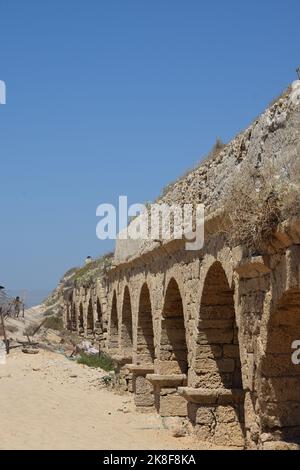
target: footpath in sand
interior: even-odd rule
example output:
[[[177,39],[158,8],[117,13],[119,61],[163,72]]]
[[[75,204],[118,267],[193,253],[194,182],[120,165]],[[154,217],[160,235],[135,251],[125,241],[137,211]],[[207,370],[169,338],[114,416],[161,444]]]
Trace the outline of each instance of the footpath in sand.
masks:
[[[154,414],[140,414],[135,411],[131,396],[124,395],[120,396],[110,390],[103,389],[100,383],[99,371],[75,363],[60,354],[42,350],[36,355],[27,355],[18,350],[13,350],[7,359],[7,365],[0,365],[0,449],[75,449],[108,450],[196,449],[209,447],[194,440],[190,437],[175,438],[164,427],[161,418]]]
[[[39,450],[70,450],[74,449],[93,450],[116,450],[211,449],[215,448],[206,443],[200,442],[190,436],[175,438],[170,430],[165,428],[163,419],[156,414],[141,414],[136,411],[132,395],[119,395],[110,388],[106,388],[100,378],[108,374],[100,369],[93,369],[68,359],[62,352],[67,352],[67,343],[62,347],[61,336],[50,330],[42,328],[34,338],[41,346],[38,354],[32,355],[22,353],[22,343],[27,341],[25,331],[29,328],[38,326],[43,321],[45,309],[42,305],[26,310],[24,318],[10,319],[6,322],[10,329],[8,333],[12,348],[5,365],[0,365],[0,450],[34,449]]]

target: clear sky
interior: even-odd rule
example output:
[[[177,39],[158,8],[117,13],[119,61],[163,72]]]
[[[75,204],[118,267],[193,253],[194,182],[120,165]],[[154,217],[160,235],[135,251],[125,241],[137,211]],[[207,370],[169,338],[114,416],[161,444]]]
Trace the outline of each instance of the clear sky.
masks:
[[[111,248],[111,243],[98,241],[95,234],[97,205],[103,202],[116,203],[120,194],[128,195],[130,202],[143,202],[152,200],[159,194],[162,187],[192,166],[207,153],[217,137],[227,141],[252,121],[295,77],[295,67],[300,64],[300,0],[225,0],[50,0],[0,0],[0,78],[7,84],[7,104],[0,107],[1,216],[0,239],[0,283],[11,289],[52,289],[67,268],[81,264],[87,255],[96,256]]]

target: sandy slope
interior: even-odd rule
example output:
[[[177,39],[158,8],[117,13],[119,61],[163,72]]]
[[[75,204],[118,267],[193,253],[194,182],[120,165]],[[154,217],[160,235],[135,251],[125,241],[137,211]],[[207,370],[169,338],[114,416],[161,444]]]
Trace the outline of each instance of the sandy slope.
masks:
[[[43,321],[44,317],[44,313],[46,309],[43,305],[37,305],[39,306],[32,307],[26,310],[24,318],[23,318],[21,313],[18,319],[9,317],[4,321],[7,326],[13,326],[19,330],[19,336],[23,336],[23,332],[27,327],[32,326],[37,326]],[[15,334],[10,336],[18,336]]]
[[[16,349],[9,356],[6,366],[0,366],[0,449],[151,449],[194,448],[205,447],[187,437],[176,439],[163,427],[161,419],[156,415],[144,415],[136,413],[130,396],[120,396],[109,390],[103,389],[99,383],[99,372],[73,362],[59,354],[41,350],[38,355],[27,355]]]

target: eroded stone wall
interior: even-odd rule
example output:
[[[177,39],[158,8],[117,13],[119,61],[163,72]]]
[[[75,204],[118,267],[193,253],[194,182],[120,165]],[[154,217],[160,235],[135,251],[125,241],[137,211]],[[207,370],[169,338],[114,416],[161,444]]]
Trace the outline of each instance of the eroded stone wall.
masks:
[[[166,418],[181,418],[199,438],[218,444],[254,448],[275,448],[295,445],[300,438],[300,366],[292,363],[292,342],[300,339],[300,246],[294,243],[273,255],[248,258],[241,247],[230,250],[222,240],[212,238],[207,245],[207,251],[188,252],[175,241],[168,252],[164,249],[128,264],[117,267],[108,272],[104,289],[95,288],[75,290],[72,294],[73,301],[66,311],[70,318],[70,312],[75,312],[76,319],[66,325],[77,325],[78,332],[97,341],[97,334],[91,332],[91,304],[93,308],[93,325],[101,324],[102,349],[112,355],[120,365],[120,378],[123,388],[134,393],[136,406],[142,411],[155,410]],[[102,318],[96,308],[100,300]]]
[[[114,266],[92,285],[74,289],[65,300],[65,326],[83,336],[89,338],[115,359],[119,386],[134,394],[136,406],[142,411],[156,411],[170,422],[177,419],[200,439],[227,446],[268,449],[295,448],[300,442],[300,365],[292,362],[292,343],[300,339],[300,222],[295,218],[288,218],[280,224],[266,253],[251,254],[245,246],[229,247],[222,230],[223,214],[220,204],[232,182],[249,165],[253,168],[269,167],[270,162],[280,169],[276,177],[288,179],[285,162],[299,160],[300,142],[300,122],[299,103],[293,101],[291,93],[286,93],[244,132],[235,139],[219,153],[170,187],[161,200],[167,203],[204,202],[210,213],[205,222],[205,245],[200,251],[187,251],[183,240],[163,241],[117,241]]]

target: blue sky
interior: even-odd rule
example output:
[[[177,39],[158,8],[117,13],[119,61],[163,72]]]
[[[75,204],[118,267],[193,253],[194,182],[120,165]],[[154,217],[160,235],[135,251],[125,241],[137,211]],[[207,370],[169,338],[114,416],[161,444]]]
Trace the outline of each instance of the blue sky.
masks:
[[[42,2],[38,0],[0,0],[0,78],[7,84],[7,104],[0,107],[1,216],[0,245],[0,283],[11,289],[52,289],[67,268],[81,264],[87,255],[97,256],[112,247],[111,242],[100,242],[95,235],[97,205],[103,202],[116,203],[120,194],[127,194],[131,203],[153,200],[164,186],[192,166],[208,152],[217,137],[227,141],[252,121],[295,77],[295,67],[300,64],[299,34],[300,0],[254,0],[250,2],[231,0],[56,0]]]

